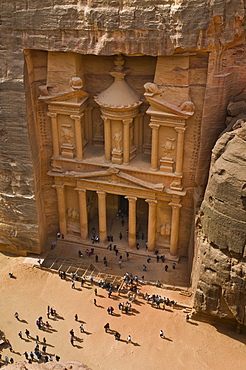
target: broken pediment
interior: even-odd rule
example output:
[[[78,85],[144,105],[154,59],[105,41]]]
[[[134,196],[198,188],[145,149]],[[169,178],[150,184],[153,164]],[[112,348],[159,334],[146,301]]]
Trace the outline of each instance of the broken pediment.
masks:
[[[144,85],[145,91],[144,95],[149,103],[150,107],[146,113],[169,117],[171,118],[186,119],[190,117],[194,114],[195,108],[194,104],[191,100],[187,100],[177,105],[170,103],[165,100],[165,92],[161,91],[156,84],[152,83],[147,83]]]
[[[52,84],[42,85],[38,87],[38,89],[40,93],[39,100],[42,100],[49,104],[55,103],[56,104],[72,104],[79,105],[83,104],[86,99],[88,98],[89,94],[82,90],[83,84],[82,80],[78,77],[74,77],[70,79],[69,84],[70,86],[67,91],[63,91],[54,93],[52,93],[52,88],[55,86]]]

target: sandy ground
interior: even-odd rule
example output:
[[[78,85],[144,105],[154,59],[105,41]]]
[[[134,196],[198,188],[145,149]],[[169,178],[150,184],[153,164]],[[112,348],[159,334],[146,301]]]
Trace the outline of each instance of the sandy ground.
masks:
[[[118,309],[118,303],[127,301],[126,296],[118,297],[115,293],[109,300],[105,290],[98,288],[97,307],[93,305],[94,291],[88,284],[82,290],[78,283],[76,289],[71,289],[71,282],[61,280],[58,275],[40,269],[24,263],[25,258],[8,256],[0,254],[0,327],[13,347],[13,353],[7,348],[0,348],[3,360],[6,354],[17,362],[24,359],[23,352],[33,350],[36,344],[35,340],[26,338],[24,332],[27,327],[33,338],[39,335],[40,341],[44,336],[47,341],[47,353],[59,355],[62,362],[71,361],[81,361],[93,369],[111,370],[132,369],[136,370],[149,369],[214,369],[245,369],[246,352],[245,348],[246,338],[245,334],[236,334],[233,329],[225,327],[221,324],[213,325],[192,319],[187,324],[184,311],[170,308],[164,311],[160,309],[153,308],[144,299],[139,299],[133,306],[133,312],[128,315],[122,314]],[[142,292],[157,293],[187,305],[191,304],[191,299],[173,291],[168,291],[147,285],[142,287]],[[55,319],[48,319],[53,329],[49,331],[38,330],[35,323],[36,319],[41,316],[46,320],[46,313],[48,305],[56,309],[59,316]],[[121,341],[116,341],[113,335],[104,331],[103,327],[108,321],[111,328],[121,333]],[[80,323],[75,321],[73,316],[77,313],[80,321],[84,322],[85,333],[80,333],[79,328]],[[76,339],[74,348],[70,343],[69,331],[74,328]],[[106,310],[109,305],[114,306],[116,315],[112,316],[108,315]],[[133,343],[127,345],[126,338],[130,333]],[[166,339],[159,338],[160,328],[164,331]],[[16,279],[10,279],[8,275],[10,271],[14,273]],[[20,321],[16,320],[14,316],[15,310],[19,313]],[[24,339],[19,338],[18,333],[21,329]]]

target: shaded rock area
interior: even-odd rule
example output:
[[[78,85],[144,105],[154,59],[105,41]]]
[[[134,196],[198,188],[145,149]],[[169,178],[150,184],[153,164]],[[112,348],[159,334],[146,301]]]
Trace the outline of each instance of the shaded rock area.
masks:
[[[246,123],[241,120],[236,122],[234,131],[225,133],[217,142],[213,150],[209,182],[201,208],[197,227],[200,228],[197,235],[198,253],[197,269],[199,274],[195,298],[195,310],[228,319],[235,319],[241,324],[246,325],[246,313],[245,309],[246,301],[246,252],[245,248],[246,234]]]
[[[75,361],[67,362],[63,363],[53,362],[38,364],[40,363],[33,363],[31,364],[25,361],[24,361],[13,364],[8,364],[6,368],[6,366],[2,366],[2,369],[17,370],[37,370],[35,369],[44,370],[90,370],[92,369],[82,363]]]

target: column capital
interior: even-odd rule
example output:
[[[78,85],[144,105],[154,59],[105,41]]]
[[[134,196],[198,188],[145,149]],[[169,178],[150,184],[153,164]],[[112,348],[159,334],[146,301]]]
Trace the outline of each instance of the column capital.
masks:
[[[52,118],[56,118],[57,117],[57,113],[53,112],[47,112],[47,116],[48,116]]]
[[[159,124],[154,123],[150,123],[149,126],[150,127],[155,130],[158,130],[160,126]]]
[[[79,192],[84,193],[86,192],[86,189],[84,189],[76,187],[76,188],[73,189],[77,191]]]
[[[183,205],[179,203],[175,203],[171,202],[167,204],[173,208],[181,208],[182,206]]]
[[[82,115],[70,115],[70,118],[74,120],[81,120],[81,119],[84,115],[84,113],[80,114]]]
[[[186,127],[175,127],[176,132],[180,133],[184,133],[186,131]]]
[[[137,201],[137,197],[129,196],[125,196],[125,199],[128,199],[129,202],[136,202]]]
[[[64,189],[64,184],[53,184],[52,187],[58,189]]]
[[[96,192],[99,198],[100,197],[105,197],[107,193],[104,191],[96,191]]]
[[[153,199],[147,199],[144,201],[152,205],[153,204],[157,204],[157,200]]]
[[[101,115],[101,119],[102,118],[104,122],[110,121],[110,119],[108,117]]]
[[[128,119],[123,119],[124,126],[125,125],[129,124],[134,120],[132,118]]]

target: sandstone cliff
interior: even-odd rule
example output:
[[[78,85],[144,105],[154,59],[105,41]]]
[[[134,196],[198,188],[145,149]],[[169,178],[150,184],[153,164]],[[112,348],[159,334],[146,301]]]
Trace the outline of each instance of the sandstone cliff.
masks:
[[[241,324],[246,325],[246,248],[246,133],[246,123],[242,120],[238,120],[234,131],[225,133],[217,142],[212,152],[211,170],[208,184],[200,212],[200,218],[197,223],[197,236],[198,254],[197,267],[198,280],[195,298],[195,309],[200,312],[228,319],[235,319]]]
[[[211,150],[220,133],[225,127],[226,108],[229,100],[242,90],[246,82],[246,77],[244,65],[245,54],[245,4],[243,0],[215,1],[159,0],[113,0],[52,0],[45,3],[35,0],[20,1],[4,0],[1,3],[1,20],[0,67],[1,73],[0,88],[1,110],[0,133],[1,137],[0,156],[0,248],[14,253],[23,254],[27,252],[40,253],[44,248],[46,236],[54,233],[57,228],[55,213],[56,204],[53,200],[55,196],[51,181],[46,175],[50,167],[50,145],[47,139],[50,135],[49,129],[40,131],[37,113],[45,120],[45,114],[37,102],[37,87],[46,83],[46,60],[41,54],[50,51],[107,56],[122,53],[129,56],[149,55],[154,56],[186,55],[190,53],[207,54],[207,78],[200,81],[206,88],[205,94],[198,103],[203,111],[200,125],[194,133],[197,139],[195,155],[198,165],[193,169],[198,190],[198,197],[202,198],[207,179]],[[39,54],[32,67],[27,71],[27,64],[30,51],[38,50]],[[200,79],[199,70],[205,69],[198,60],[193,67],[195,79]]]

